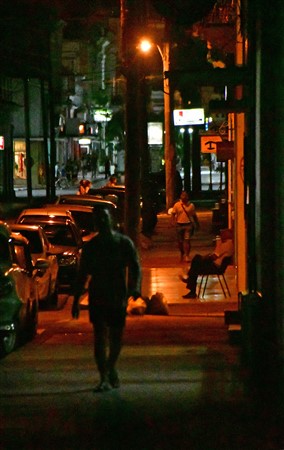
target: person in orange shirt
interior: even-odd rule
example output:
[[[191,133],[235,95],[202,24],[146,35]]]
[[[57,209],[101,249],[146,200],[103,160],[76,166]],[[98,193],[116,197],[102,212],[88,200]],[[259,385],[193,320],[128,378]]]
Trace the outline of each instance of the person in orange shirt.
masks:
[[[184,257],[187,262],[189,261],[189,256],[191,248],[191,244],[190,240],[194,232],[194,228],[199,229],[199,223],[194,204],[189,201],[189,197],[186,191],[182,191],[180,198],[174,205],[171,212],[172,219],[172,223],[176,225],[178,247],[180,251],[181,257],[181,261],[183,261]]]

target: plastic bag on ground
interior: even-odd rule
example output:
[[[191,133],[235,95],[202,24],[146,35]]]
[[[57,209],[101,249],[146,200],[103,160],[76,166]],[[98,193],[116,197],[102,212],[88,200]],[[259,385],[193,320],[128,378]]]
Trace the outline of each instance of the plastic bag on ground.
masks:
[[[152,295],[151,299],[147,302],[147,307],[146,314],[155,315],[169,315],[169,310],[168,305],[163,293],[161,293],[157,292],[156,294]]]
[[[132,296],[128,300],[127,310],[127,314],[132,315],[144,315],[147,307],[146,302],[140,297],[135,300]]]

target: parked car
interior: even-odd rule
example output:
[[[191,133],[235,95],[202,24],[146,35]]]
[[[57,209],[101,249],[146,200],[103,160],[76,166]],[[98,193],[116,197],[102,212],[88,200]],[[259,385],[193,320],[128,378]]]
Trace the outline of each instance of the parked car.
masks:
[[[82,205],[90,206],[93,208],[94,214],[100,209],[103,208],[107,209],[109,211],[113,221],[114,227],[115,228],[120,231],[123,231],[124,227],[124,218],[123,213],[118,207],[118,206],[111,201],[91,195],[82,195],[66,194],[62,194],[56,199],[56,204],[75,205],[75,204]]]
[[[125,186],[123,185],[117,185],[115,186],[105,186],[94,188],[90,188],[90,189],[88,193],[90,195],[96,196],[105,200],[111,201],[116,204],[118,208],[122,211],[124,211],[125,201]]]
[[[13,351],[20,342],[24,339],[31,339],[36,335],[38,323],[38,299],[39,285],[42,279],[42,274],[49,268],[49,263],[46,259],[40,258],[34,264],[31,256],[29,242],[25,237],[19,234],[13,234],[6,223],[0,221],[0,353],[2,357]]]
[[[78,204],[55,204],[51,205],[48,205],[48,208],[52,208],[52,212],[53,211],[60,214],[61,210],[63,215],[67,210],[71,215],[78,228],[80,229],[83,242],[90,240],[95,234],[94,227],[94,208],[91,206],[82,205]]]
[[[113,202],[117,205],[119,209],[123,211],[125,206],[125,186],[123,185],[116,185],[114,186],[106,186],[90,188],[89,193],[89,195],[93,195]]]
[[[62,214],[62,210],[57,212],[54,210],[46,208],[34,208],[32,209],[26,209],[21,212],[16,221],[16,223],[25,224],[36,224],[41,225],[44,230],[51,245],[50,252],[57,257],[59,269],[58,274],[58,286],[61,288],[67,288],[72,291],[74,282],[76,278],[83,244],[81,233],[74,221],[70,213],[66,210],[66,215]]]
[[[34,265],[39,258],[43,258],[49,261],[49,267],[42,275],[39,287],[39,302],[53,305],[57,305],[58,297],[58,285],[57,280],[59,267],[56,255],[52,254],[52,247],[42,226],[38,225],[12,224],[10,227],[11,231],[15,233],[19,233],[28,239],[32,258]]]

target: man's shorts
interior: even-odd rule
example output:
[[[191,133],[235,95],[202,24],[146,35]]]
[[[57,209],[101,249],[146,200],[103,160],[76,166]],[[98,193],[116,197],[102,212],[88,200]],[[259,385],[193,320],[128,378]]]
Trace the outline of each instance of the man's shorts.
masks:
[[[194,228],[193,223],[189,223],[185,224],[177,224],[177,233],[178,239],[179,241],[188,240],[191,238],[194,232]]]
[[[124,327],[126,320],[126,307],[113,308],[99,305],[96,305],[90,309],[90,320],[94,325],[99,324],[100,326],[103,322],[106,326],[113,327]]]

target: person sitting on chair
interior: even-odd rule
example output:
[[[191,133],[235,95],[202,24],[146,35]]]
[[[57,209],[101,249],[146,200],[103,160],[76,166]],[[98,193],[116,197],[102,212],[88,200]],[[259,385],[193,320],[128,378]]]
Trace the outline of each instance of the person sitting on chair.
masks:
[[[233,236],[233,232],[229,229],[221,230],[220,235],[221,239],[216,240],[216,244],[214,252],[210,254],[204,255],[196,254],[192,260],[190,269],[189,269],[187,278],[183,278],[181,275],[181,280],[186,284],[189,291],[187,294],[183,295],[183,298],[188,299],[195,299],[197,296],[196,291],[197,279],[199,275],[204,272],[213,272],[217,270],[221,267],[222,262],[225,257],[232,257],[234,253]]]

